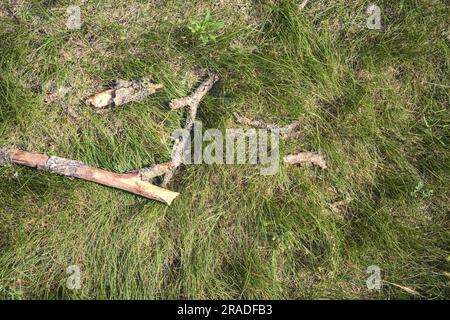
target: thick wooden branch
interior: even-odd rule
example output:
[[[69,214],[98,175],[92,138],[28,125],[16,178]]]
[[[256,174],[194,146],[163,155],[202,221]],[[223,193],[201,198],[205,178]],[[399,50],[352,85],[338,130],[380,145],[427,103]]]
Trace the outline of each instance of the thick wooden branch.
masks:
[[[53,156],[49,156],[42,154],[32,153],[15,149],[8,150],[0,149],[0,164],[7,163],[13,163],[30,167],[62,175],[81,179],[98,183],[107,186],[119,189],[151,199],[159,201],[170,205],[175,198],[180,194],[151,184],[142,180],[140,172],[132,173],[120,174],[88,166],[82,162]]]

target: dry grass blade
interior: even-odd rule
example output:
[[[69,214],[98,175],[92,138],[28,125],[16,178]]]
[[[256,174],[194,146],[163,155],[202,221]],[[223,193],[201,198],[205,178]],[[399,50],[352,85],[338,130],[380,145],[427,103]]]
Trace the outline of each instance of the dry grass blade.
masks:
[[[421,296],[420,293],[413,289],[412,288],[401,285],[394,283],[383,280],[383,282],[387,283],[396,287],[410,294],[415,295]]]

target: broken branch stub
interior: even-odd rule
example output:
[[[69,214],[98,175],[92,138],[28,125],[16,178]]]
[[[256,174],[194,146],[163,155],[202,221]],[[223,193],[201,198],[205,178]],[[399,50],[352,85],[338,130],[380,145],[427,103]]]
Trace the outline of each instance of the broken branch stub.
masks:
[[[308,3],[309,0],[304,0],[303,2],[299,4],[299,9],[302,10],[305,8]]]
[[[123,80],[117,80],[113,88],[101,92],[89,97],[86,101],[86,105],[101,109],[110,106],[119,106],[134,101],[140,101],[149,95],[154,94],[157,90],[161,89],[164,85],[152,83],[152,77],[145,77],[141,79],[129,81]]]
[[[42,154],[32,153],[15,149],[11,150],[0,150],[0,164],[5,163],[14,163],[70,177],[77,178],[98,183],[104,185],[130,192],[134,194],[165,203],[170,205],[175,198],[180,194],[151,184],[142,180],[139,173],[120,174],[88,166],[80,161]]]
[[[147,168],[143,168],[138,171],[139,174],[142,180],[147,181],[148,181],[156,177],[161,176],[169,172],[172,168],[172,164],[170,163],[163,163],[161,164],[157,164]]]

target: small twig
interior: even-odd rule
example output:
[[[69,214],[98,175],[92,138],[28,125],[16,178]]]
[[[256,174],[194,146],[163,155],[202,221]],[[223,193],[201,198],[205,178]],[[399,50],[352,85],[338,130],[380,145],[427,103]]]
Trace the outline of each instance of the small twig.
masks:
[[[295,122],[283,127],[273,124],[269,124],[264,122],[260,120],[250,119],[245,117],[241,115],[237,112],[235,112],[234,115],[237,123],[248,126],[261,129],[266,129],[274,132],[278,132],[283,138],[288,138],[297,137],[301,135],[301,133],[298,129],[300,122]]]
[[[290,164],[301,164],[299,165],[311,164],[316,165],[323,169],[327,169],[327,162],[326,162],[322,153],[304,152],[300,152],[300,153],[293,155],[289,155],[284,157],[284,162]]]
[[[194,109],[197,109],[200,102],[203,98],[211,89],[214,84],[218,79],[218,76],[216,72],[212,72],[210,77],[198,86],[196,90],[189,96],[172,100],[169,104],[171,110],[175,110],[183,107],[188,106]]]
[[[193,128],[197,112],[200,102],[203,98],[211,89],[214,84],[219,78],[217,73],[213,71],[208,79],[201,83],[197,89],[189,96],[172,100],[169,104],[172,111],[184,107],[189,106],[190,108],[186,118],[184,129],[191,131]],[[167,186],[167,185],[173,176],[177,168],[181,165],[185,148],[188,142],[187,139],[179,138],[175,140],[172,151],[171,164],[170,171],[166,172],[161,185],[163,187]]]
[[[172,164],[170,163],[163,163],[161,164],[157,164],[147,168],[143,168],[137,171],[139,173],[141,180],[146,181],[148,181],[156,177],[161,176],[169,172],[172,168]]]
[[[113,88],[101,92],[89,97],[86,101],[86,105],[95,107],[97,109],[101,109],[110,106],[119,106],[129,102],[142,100],[147,96],[153,94],[158,90],[162,88],[162,84],[154,84],[151,77],[145,77],[141,79],[129,81],[121,80],[117,80]]]
[[[384,280],[381,281],[388,284],[389,284],[398,288],[408,293],[413,295],[417,295],[423,297],[420,293],[413,289],[412,288],[401,285]]]

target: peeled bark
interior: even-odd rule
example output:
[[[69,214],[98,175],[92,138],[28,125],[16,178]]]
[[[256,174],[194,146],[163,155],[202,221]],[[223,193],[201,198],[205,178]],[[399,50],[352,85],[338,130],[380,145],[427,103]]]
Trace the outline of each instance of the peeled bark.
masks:
[[[126,191],[140,196],[159,201],[170,205],[175,198],[180,194],[151,184],[142,180],[141,176],[139,172],[135,173],[120,174],[88,166],[82,162],[53,156],[49,156],[42,154],[32,153],[15,149],[10,150],[0,150],[0,164],[9,162],[34,168],[62,175],[81,179],[94,182],[111,187]]]

